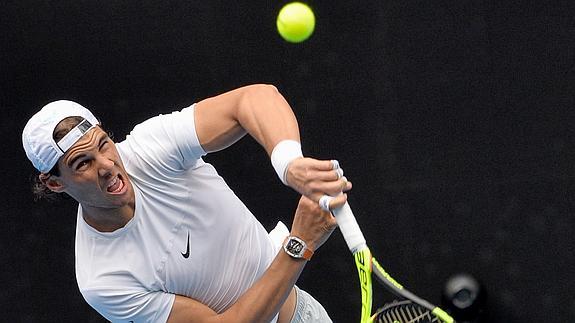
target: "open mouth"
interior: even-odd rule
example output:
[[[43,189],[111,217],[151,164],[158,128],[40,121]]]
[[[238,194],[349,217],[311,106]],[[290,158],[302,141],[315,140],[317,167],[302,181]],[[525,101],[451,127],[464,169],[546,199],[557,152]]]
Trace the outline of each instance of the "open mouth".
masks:
[[[111,193],[117,193],[115,194],[122,192],[125,186],[125,184],[122,179],[120,175],[117,175],[117,176],[113,178],[111,182],[109,183],[107,187],[107,191]]]

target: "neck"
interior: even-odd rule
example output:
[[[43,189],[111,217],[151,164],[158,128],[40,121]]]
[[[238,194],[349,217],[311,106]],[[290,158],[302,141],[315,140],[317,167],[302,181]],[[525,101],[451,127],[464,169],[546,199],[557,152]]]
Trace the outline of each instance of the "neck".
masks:
[[[132,203],[116,209],[105,209],[82,206],[82,215],[86,223],[98,231],[103,232],[113,232],[123,227],[134,217],[135,205]]]

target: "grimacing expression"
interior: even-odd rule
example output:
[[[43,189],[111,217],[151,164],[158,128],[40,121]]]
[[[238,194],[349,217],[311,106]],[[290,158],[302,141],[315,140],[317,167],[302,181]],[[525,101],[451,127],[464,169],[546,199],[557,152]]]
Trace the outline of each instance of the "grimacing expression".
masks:
[[[65,192],[85,207],[102,208],[117,208],[127,205],[133,196],[133,189],[115,145],[111,138],[98,126],[89,131],[81,138],[59,159],[58,164],[60,175],[54,177],[62,186],[51,188],[55,191]]]

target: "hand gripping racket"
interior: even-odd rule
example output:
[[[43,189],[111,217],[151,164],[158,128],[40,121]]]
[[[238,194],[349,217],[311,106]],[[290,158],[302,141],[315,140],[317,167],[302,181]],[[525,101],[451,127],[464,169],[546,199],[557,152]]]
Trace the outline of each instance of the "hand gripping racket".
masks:
[[[440,308],[417,296],[407,290],[387,273],[372,255],[366,243],[364,236],[347,201],[342,207],[332,210],[347,245],[354,257],[359,276],[362,298],[361,323],[379,323],[438,322],[451,323],[455,322],[451,316]],[[391,292],[403,300],[395,301],[384,306],[372,315],[372,273],[374,273],[378,280]]]

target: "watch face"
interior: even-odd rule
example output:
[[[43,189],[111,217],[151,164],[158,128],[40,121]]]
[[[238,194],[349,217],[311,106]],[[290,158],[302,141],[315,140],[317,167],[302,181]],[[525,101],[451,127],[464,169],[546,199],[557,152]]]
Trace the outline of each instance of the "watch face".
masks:
[[[311,256],[313,255],[313,251],[308,248],[306,243],[301,239],[295,236],[289,236],[284,242],[283,247],[284,251],[290,256],[297,259],[301,259],[302,258],[306,260],[310,260]]]
[[[295,254],[299,254],[302,252],[303,248],[304,247],[302,243],[294,239],[290,239],[287,244],[287,246],[286,246],[288,250]]]

